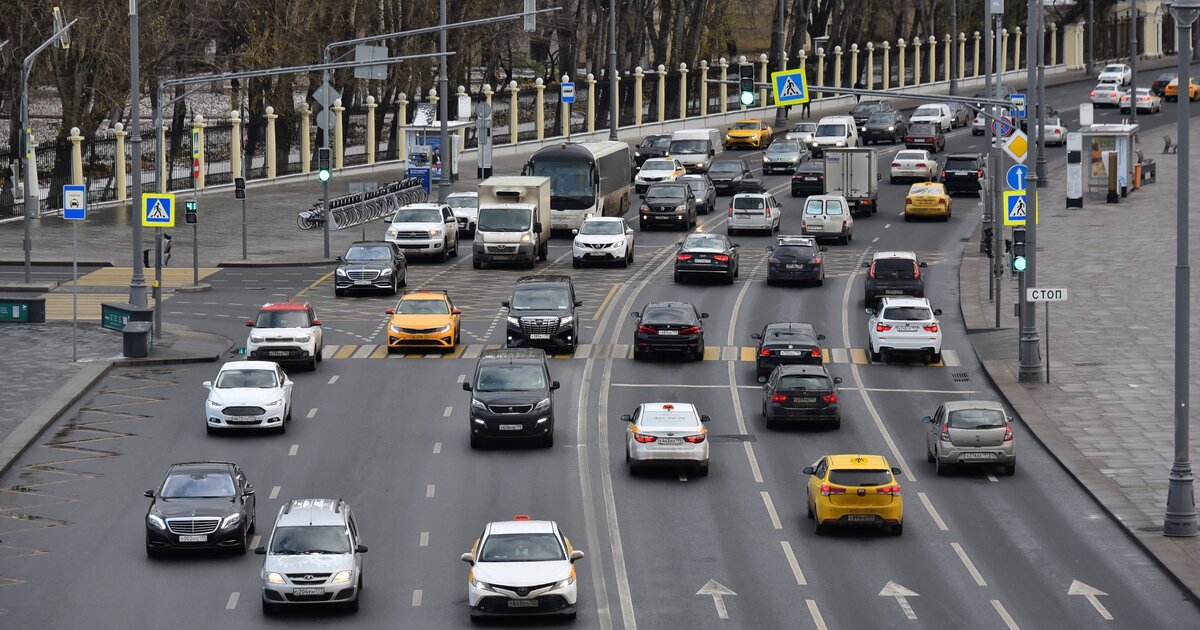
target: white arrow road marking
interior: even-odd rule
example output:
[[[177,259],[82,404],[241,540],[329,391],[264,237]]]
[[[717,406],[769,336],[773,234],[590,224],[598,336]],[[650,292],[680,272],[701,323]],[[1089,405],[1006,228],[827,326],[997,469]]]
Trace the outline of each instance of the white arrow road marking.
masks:
[[[1113,617],[1105,607],[1098,599],[1098,596],[1107,596],[1108,594],[1096,588],[1074,579],[1068,591],[1068,595],[1080,595],[1085,597],[1088,601],[1105,620],[1113,620]]]
[[[710,579],[702,588],[697,591],[696,595],[711,595],[719,618],[722,619],[728,619],[728,613],[723,598],[726,596],[734,596],[737,594],[713,579]]]
[[[917,616],[908,602],[906,598],[919,596],[920,595],[890,580],[880,592],[878,596],[885,597],[894,597],[909,620],[917,620]]]

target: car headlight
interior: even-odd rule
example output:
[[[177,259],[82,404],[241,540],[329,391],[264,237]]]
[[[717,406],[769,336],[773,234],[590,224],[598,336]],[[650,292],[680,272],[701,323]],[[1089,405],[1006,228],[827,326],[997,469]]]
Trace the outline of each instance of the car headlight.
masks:
[[[264,407],[271,408],[278,407],[284,403],[284,399],[279,399],[264,404]]]
[[[261,343],[265,341],[265,337],[253,335],[250,335],[249,338],[250,342],[255,343]]]
[[[428,230],[429,237],[437,237],[442,235],[442,228],[432,228]]]
[[[650,211],[650,207],[646,204],[641,205],[641,212],[646,213]]]
[[[267,582],[274,584],[284,584],[285,580],[281,574],[273,572],[268,572],[265,577]]]
[[[387,230],[387,236],[390,237],[394,238],[398,236],[398,230],[394,229],[391,229]]]
[[[518,317],[510,316],[507,319],[508,324],[519,326],[520,324],[520,320]]]
[[[551,403],[551,398],[545,398],[537,403],[534,408],[532,412],[538,412],[543,411],[549,408]]]
[[[311,335],[304,335],[302,336],[295,337],[295,341],[301,343],[306,343],[312,340]]]
[[[635,157],[640,157],[640,155],[641,155],[639,151],[635,151]]]
[[[731,140],[732,138],[732,136],[728,134],[725,137],[726,140]]]
[[[471,399],[471,408],[483,411],[487,411],[486,405],[481,401],[477,399]]]
[[[895,131],[895,127],[893,126],[889,126],[887,129],[887,131],[892,132],[890,131]]]
[[[610,247],[621,247],[625,246],[626,242],[624,239],[620,239],[610,245]]]
[[[440,333],[449,332],[452,328],[452,324],[448,324],[438,329],[437,328],[436,332]]]
[[[560,318],[560,326],[567,326],[572,324],[574,319],[573,315],[569,315]]]
[[[521,235],[521,242],[530,242],[531,240],[531,236],[527,233]]]
[[[678,213],[681,213],[685,211],[686,207],[685,205],[677,205],[674,210]]]
[[[553,589],[565,588],[570,586],[575,583],[575,576],[571,576],[567,578],[556,582],[552,588]]]
[[[206,405],[213,409],[218,409],[223,408],[221,404],[211,399],[206,399]]]
[[[380,276],[387,276],[392,274],[394,270],[393,268],[386,268],[381,272]]]
[[[349,570],[344,570],[346,571],[341,571],[335,574],[331,582],[331,583],[335,584],[339,584],[348,583],[352,580],[353,572]]]
[[[472,578],[470,581],[470,585],[475,588],[486,591],[492,591],[491,586],[487,583]]]
[[[164,520],[160,517],[156,515],[152,514],[147,514],[147,523],[156,529],[161,530],[165,530],[166,526]]]
[[[840,147],[842,147],[846,144],[842,141],[837,141],[835,145],[835,146]]]
[[[396,333],[400,333],[401,331],[400,327],[397,326],[393,324],[390,324],[389,327],[390,332]]]
[[[344,276],[343,277],[347,275],[345,270],[341,268],[337,268],[336,271],[336,275],[340,276]],[[394,236],[394,232],[393,234],[390,230],[390,235]]]
[[[227,529],[237,525],[240,523],[240,514],[234,514],[231,515],[224,518],[221,524],[221,529]]]

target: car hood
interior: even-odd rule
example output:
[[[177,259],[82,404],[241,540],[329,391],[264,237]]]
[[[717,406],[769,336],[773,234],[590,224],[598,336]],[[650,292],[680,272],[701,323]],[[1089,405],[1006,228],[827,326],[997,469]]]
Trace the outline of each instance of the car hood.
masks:
[[[578,245],[587,244],[606,244],[618,242],[627,237],[624,235],[584,235],[580,234],[575,236],[574,243]]]
[[[516,587],[548,584],[568,578],[571,572],[571,563],[565,559],[561,561],[527,562],[477,562],[472,569],[476,580],[491,584]]]
[[[644,171],[639,171],[636,176],[636,179],[640,179],[644,181],[657,181],[671,177],[674,171],[658,170],[648,170]]]
[[[208,400],[219,405],[235,405],[260,406],[283,398],[283,392],[282,388],[263,389],[259,388],[225,388],[219,389],[214,386],[209,393]]]
[[[715,173],[710,171],[709,175],[711,180],[715,182],[722,181],[728,181],[742,177],[742,173],[727,173],[717,172]]]
[[[312,334],[313,328],[255,328],[251,328],[250,335],[272,338],[289,338],[308,335]]]
[[[794,140],[809,141],[815,136],[815,132],[790,132],[785,135],[785,139],[790,140]]]
[[[885,130],[889,127],[894,127],[899,123],[879,123],[877,122],[873,123],[869,123],[865,124],[865,130]]]
[[[483,243],[492,244],[519,244],[523,242],[521,238],[529,232],[527,231],[516,231],[512,232],[502,231],[487,231],[480,228],[477,232],[476,240]]]
[[[769,151],[764,154],[764,159],[779,161],[796,160],[800,159],[800,153],[792,151],[784,152],[771,152]]]
[[[230,515],[237,511],[233,498],[196,499],[192,498],[166,499],[160,497],[155,501],[153,512],[163,518],[194,517],[222,517]]]
[[[550,396],[549,390],[511,391],[483,391],[475,390],[473,393],[474,398],[488,405],[521,404],[535,404]]]
[[[371,261],[346,261],[337,266],[343,270],[359,270],[380,271],[392,267],[391,261],[379,261],[373,260]]]
[[[395,326],[409,328],[436,328],[445,326],[449,324],[451,320],[451,316],[446,314],[396,314],[391,317],[390,323]]]
[[[392,223],[389,229],[392,229],[400,231],[415,231],[442,228],[443,224],[439,222],[404,222],[402,223]]]
[[[760,135],[761,131],[759,130],[731,130],[726,133],[730,137],[752,137]]]
[[[350,570],[354,568],[353,554],[308,554],[288,555],[268,554],[265,559],[263,569],[267,571],[282,573],[334,573],[339,571]]]

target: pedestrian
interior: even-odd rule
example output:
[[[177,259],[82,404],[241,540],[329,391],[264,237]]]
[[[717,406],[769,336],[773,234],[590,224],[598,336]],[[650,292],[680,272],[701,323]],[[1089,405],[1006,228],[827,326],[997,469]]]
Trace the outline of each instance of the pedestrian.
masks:
[[[861,80],[860,80],[855,83],[854,87],[856,90],[860,90],[864,89],[864,86]],[[861,98],[861,94],[855,94],[856,103],[860,102]]]
[[[804,101],[802,108],[802,118],[807,119],[811,116],[810,107],[810,101]]]

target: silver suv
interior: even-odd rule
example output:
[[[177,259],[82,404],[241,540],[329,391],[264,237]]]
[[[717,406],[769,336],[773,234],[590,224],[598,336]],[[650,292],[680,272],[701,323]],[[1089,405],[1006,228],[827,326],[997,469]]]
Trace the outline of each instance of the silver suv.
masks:
[[[266,547],[257,547],[254,553],[266,556],[261,573],[263,614],[272,614],[287,606],[307,604],[340,604],[351,612],[358,612],[362,584],[362,555],[368,550],[362,543],[358,528],[349,506],[340,499],[296,499],[288,502],[281,508]]]

